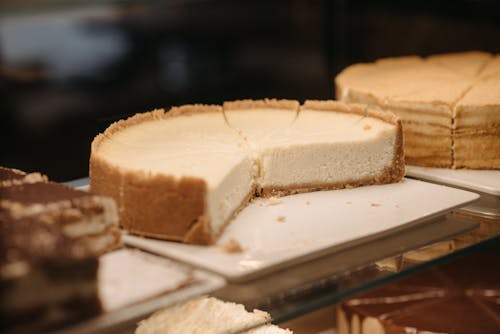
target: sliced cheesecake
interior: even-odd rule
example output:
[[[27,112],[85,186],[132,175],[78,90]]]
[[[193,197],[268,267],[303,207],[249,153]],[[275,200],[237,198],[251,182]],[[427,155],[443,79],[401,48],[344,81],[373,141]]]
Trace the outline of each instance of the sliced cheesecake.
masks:
[[[496,143],[500,142],[499,128],[500,106],[494,97],[500,95],[500,74],[498,57],[482,52],[468,52],[464,53],[437,55],[423,59],[417,56],[382,59],[373,63],[357,64],[348,67],[339,74],[335,80],[337,98],[346,102],[357,102],[380,107],[396,114],[402,120],[405,133],[405,153],[407,162],[411,164],[436,167],[471,168],[500,168],[498,161],[500,155]],[[468,127],[475,132],[488,134],[478,139],[464,136],[459,124],[464,122],[463,118],[474,118],[479,121]],[[463,146],[484,147],[479,152],[487,154],[482,158],[463,155]]]
[[[254,195],[285,194],[308,191],[397,182],[404,174],[403,142],[401,124],[393,114],[356,105],[349,105],[333,101],[308,101],[301,108],[295,100],[254,100],[226,102],[223,107],[192,105],[174,108],[168,112],[160,110],[138,115],[112,125],[93,141],[90,163],[90,181],[92,191],[113,197],[117,202],[123,227],[136,234],[199,244],[210,244],[214,242],[231,219]]]
[[[90,165],[90,183],[92,191],[113,197],[118,205],[121,225],[132,233],[148,236],[201,244],[213,243],[213,237],[219,235],[226,223],[251,197],[254,191],[254,169],[251,157],[247,153],[244,140],[233,130],[226,125],[221,106],[188,105],[172,109],[167,114],[162,110],[137,115],[113,125],[93,141]]]
[[[251,147],[260,172],[256,180],[259,194],[286,194],[326,189],[333,189],[380,183],[395,182],[401,178],[404,172],[402,152],[402,131],[399,121],[391,114],[373,110],[360,105],[348,105],[334,101],[306,101],[298,113],[298,103],[291,101],[283,101],[280,108],[275,101],[258,101],[252,104],[238,101],[224,104],[224,111],[230,125],[243,134]]]

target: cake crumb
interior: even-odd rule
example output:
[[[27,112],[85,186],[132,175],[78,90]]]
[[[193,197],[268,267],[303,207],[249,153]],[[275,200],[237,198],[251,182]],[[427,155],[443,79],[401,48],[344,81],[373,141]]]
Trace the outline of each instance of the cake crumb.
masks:
[[[346,201],[346,205],[347,204],[349,205],[353,203],[350,201]]]
[[[260,203],[260,206],[272,206],[281,204],[283,202],[281,198],[280,197],[272,196],[270,197],[261,199]]]
[[[373,207],[378,207],[382,205],[378,203],[377,203],[371,203],[372,208]]]
[[[243,252],[243,248],[242,247],[238,241],[234,239],[230,239],[223,247],[224,252],[229,253],[241,253]]]
[[[371,129],[372,127],[371,126],[367,124],[367,126],[366,124],[363,128],[363,130],[367,131]]]
[[[310,201],[306,201],[305,203],[306,205],[310,205],[311,204]]]
[[[286,222],[286,217],[284,216],[278,216],[276,219],[276,221],[284,223],[282,222]]]

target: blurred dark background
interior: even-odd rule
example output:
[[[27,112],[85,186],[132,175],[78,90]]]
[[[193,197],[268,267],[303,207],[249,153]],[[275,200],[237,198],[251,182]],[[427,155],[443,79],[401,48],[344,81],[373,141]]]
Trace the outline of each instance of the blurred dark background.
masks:
[[[380,57],[414,54],[425,55],[436,53],[470,50],[481,50],[500,53],[500,2],[491,0],[405,1],[363,1],[359,0],[317,1],[109,1],[4,1],[0,5],[0,164],[30,171],[39,170],[55,180],[62,181],[87,176],[91,140],[115,120],[155,108],[190,103],[218,103],[232,99],[273,97],[303,100],[309,98],[325,99],[333,97],[333,77],[344,67],[355,62],[370,61]]]

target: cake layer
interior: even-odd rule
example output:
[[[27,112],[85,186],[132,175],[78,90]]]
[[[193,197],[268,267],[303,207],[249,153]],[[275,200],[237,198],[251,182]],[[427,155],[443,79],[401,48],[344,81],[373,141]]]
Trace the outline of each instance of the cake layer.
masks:
[[[403,157],[397,153],[402,145],[401,125],[395,118],[385,117],[391,114],[378,113],[356,105],[350,106],[334,101],[305,101],[296,120],[281,137],[263,148],[261,158],[263,171],[260,183],[264,193],[309,191],[320,189],[333,189],[370,184],[395,182],[404,175]]]
[[[90,168],[91,189],[98,193],[112,196],[118,204],[122,225],[132,233],[198,244],[212,244],[230,220],[255,194],[288,193],[400,181],[404,173],[401,124],[393,114],[331,101],[308,101],[300,111],[298,101],[268,99],[226,102],[223,109],[218,106],[186,106],[174,108],[167,113],[160,110],[138,115],[113,125],[95,139],[92,145]]]
[[[93,235],[107,234],[110,229],[118,227],[118,218],[115,204],[112,199],[94,195],[59,184],[51,182],[16,185],[0,188],[0,218],[10,221],[28,219],[31,224],[43,224],[55,226],[66,236],[72,238],[78,238]],[[111,243],[104,245],[101,253],[116,247],[121,243],[113,237],[108,239]]]
[[[488,134],[460,134],[455,136],[454,144],[455,152],[455,166],[458,168],[465,168],[484,169],[493,168],[500,169],[500,130],[497,130],[496,133]]]
[[[463,130],[472,131],[499,131],[500,127],[500,76],[496,77],[492,77],[480,80],[468,91],[455,107],[455,128],[458,133]]]
[[[47,181],[47,178],[38,173],[27,174],[21,171],[0,167],[0,177],[3,181],[0,192],[0,293],[2,302],[0,308],[1,315],[10,321],[1,328],[8,332],[46,332],[66,324],[96,315],[101,311],[97,287],[98,256],[104,252],[121,245],[121,233],[118,228],[116,207],[112,199],[99,196]]]
[[[500,58],[484,52],[467,52],[461,53],[437,55],[426,58],[410,57],[381,59],[373,63],[352,65],[342,71],[335,80],[336,97],[347,102],[356,102],[379,106],[394,113],[402,119],[405,136],[405,154],[409,163],[427,166],[463,168],[499,168],[495,161],[486,159],[481,163],[474,156],[466,157],[462,152],[454,153],[455,135],[460,142],[464,137],[459,138],[460,132],[466,129],[476,132],[481,132],[487,130],[491,133],[497,133],[500,126],[499,100],[500,92]],[[428,135],[431,139],[439,135],[451,135],[451,141],[441,141],[429,147],[430,140],[422,141],[422,134]],[[426,150],[436,152],[436,145],[443,145],[439,151],[448,153],[440,153],[440,158],[420,159]],[[493,145],[489,150],[493,156],[500,156]],[[453,161],[455,155],[460,161]],[[470,164],[464,161],[471,159]],[[427,156],[435,155],[430,152]],[[451,163],[446,160],[451,159]]]

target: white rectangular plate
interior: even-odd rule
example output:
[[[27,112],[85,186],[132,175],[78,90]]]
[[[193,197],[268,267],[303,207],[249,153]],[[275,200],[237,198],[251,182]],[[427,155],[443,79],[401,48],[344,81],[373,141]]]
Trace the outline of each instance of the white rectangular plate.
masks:
[[[197,246],[133,236],[125,234],[124,241],[128,244],[201,267],[220,274],[233,281],[243,281],[290,264],[298,263],[373,238],[411,226],[477,199],[477,194],[461,190],[405,178],[401,183],[340,190],[316,192],[287,196],[277,200],[259,199],[252,202],[229,224],[215,246]],[[244,251],[231,253],[226,250],[229,240],[235,240]]]
[[[137,322],[148,317],[151,313],[196,296],[212,292],[224,286],[226,282],[222,277],[161,257],[134,249],[125,248],[111,252],[100,257],[99,261],[98,284],[99,294],[103,308],[103,313],[99,316],[62,330],[56,333],[72,334],[122,332],[124,328],[134,327]]]
[[[489,194],[496,196],[500,196],[500,170],[475,170],[457,169],[435,168],[406,165],[406,174],[409,176],[433,182],[436,182],[452,186],[460,187]]]
[[[105,312],[111,312],[155,297],[168,295],[174,300],[181,292],[184,296],[187,290],[192,292],[194,287],[201,294],[210,292],[224,285],[223,278],[208,276],[200,271],[175,262],[168,259],[134,249],[120,249],[102,256],[99,260],[98,286],[101,302]]]

